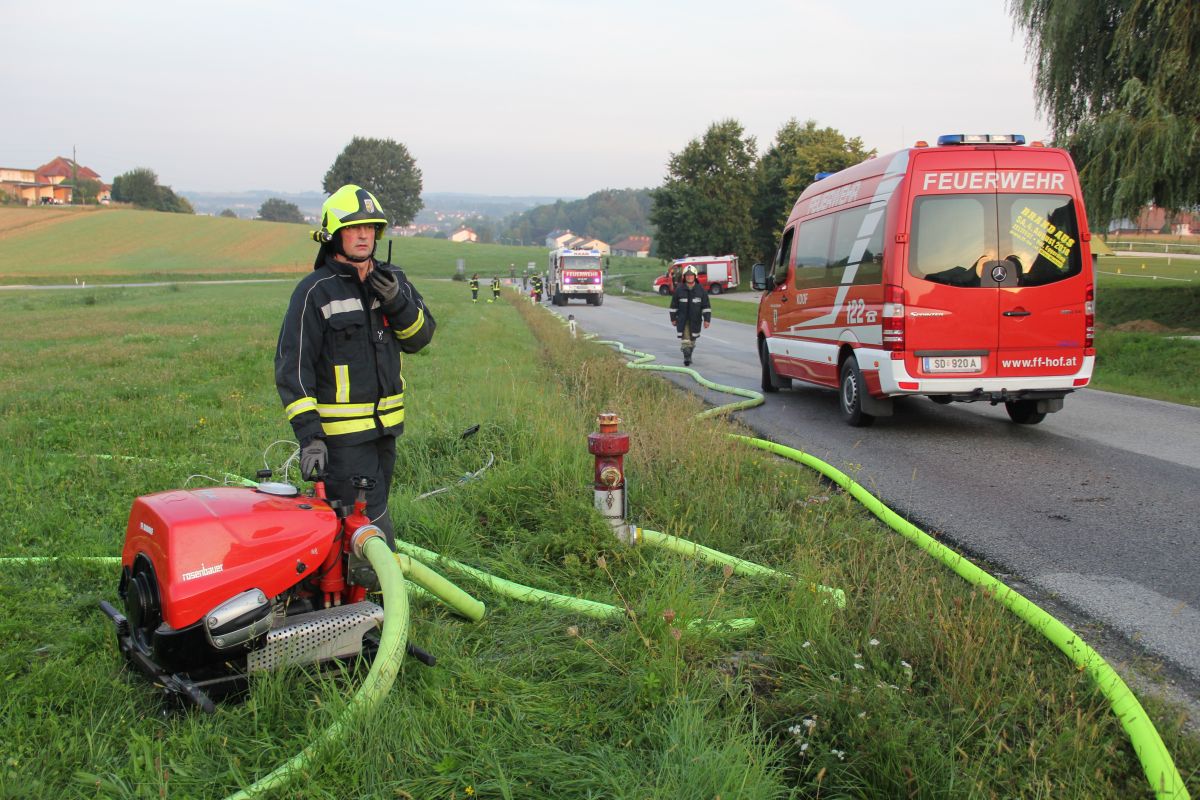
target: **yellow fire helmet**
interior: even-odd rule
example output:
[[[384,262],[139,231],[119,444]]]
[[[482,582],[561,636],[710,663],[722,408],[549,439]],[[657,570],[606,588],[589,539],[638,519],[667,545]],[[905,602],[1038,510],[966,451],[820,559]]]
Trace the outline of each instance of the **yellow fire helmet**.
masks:
[[[685,276],[689,274],[696,276],[699,274],[695,266],[689,264],[684,267],[682,271],[682,276]]]
[[[380,204],[373,194],[360,186],[349,184],[340,188],[325,201],[322,207],[321,230],[313,232],[313,239],[319,242],[330,242],[340,228],[354,225],[371,224],[376,225],[376,240],[382,240],[388,221]]]

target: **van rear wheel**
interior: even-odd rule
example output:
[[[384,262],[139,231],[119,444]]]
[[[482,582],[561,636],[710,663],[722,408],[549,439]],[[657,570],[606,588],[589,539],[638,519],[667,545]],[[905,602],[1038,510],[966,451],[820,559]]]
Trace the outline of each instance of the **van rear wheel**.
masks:
[[[1018,401],[1005,401],[1005,408],[1011,420],[1018,424],[1032,425],[1042,422],[1046,416],[1046,412],[1038,412],[1037,407],[1037,401],[1031,400],[1020,400]]]
[[[723,290],[723,286],[720,284],[710,284],[708,292],[713,295],[720,295]]]
[[[840,384],[839,397],[842,416],[845,422],[854,427],[868,427],[875,421],[875,417],[864,412],[862,403],[863,393],[866,389],[862,374],[854,357],[850,356],[843,362],[840,373]]]

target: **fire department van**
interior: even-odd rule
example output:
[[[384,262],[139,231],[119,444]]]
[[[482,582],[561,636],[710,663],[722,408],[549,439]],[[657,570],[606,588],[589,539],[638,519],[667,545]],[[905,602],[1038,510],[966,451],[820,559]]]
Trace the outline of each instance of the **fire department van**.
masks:
[[[736,288],[740,281],[737,255],[724,256],[692,256],[674,260],[667,273],[655,279],[654,285],[659,294],[671,295],[680,278],[683,268],[689,265],[696,266],[698,282],[709,293],[715,295]]]
[[[937,403],[984,401],[1003,404],[1014,423],[1035,424],[1062,407],[1066,395],[1089,383],[1094,363],[1094,282],[1089,233],[1076,169],[1065,150],[1025,144],[1020,135],[953,135],[868,161],[816,181],[801,194],[788,218],[774,264],[753,266],[753,286],[762,291],[756,328],[764,391],[790,387],[792,379],[839,389],[841,412],[848,424],[861,426],[892,413],[893,398],[922,394]]]
[[[599,250],[584,250],[565,248],[550,251],[549,260],[549,270],[548,293],[554,305],[567,305],[572,298],[583,298],[589,305],[602,305],[604,297],[602,254]]]

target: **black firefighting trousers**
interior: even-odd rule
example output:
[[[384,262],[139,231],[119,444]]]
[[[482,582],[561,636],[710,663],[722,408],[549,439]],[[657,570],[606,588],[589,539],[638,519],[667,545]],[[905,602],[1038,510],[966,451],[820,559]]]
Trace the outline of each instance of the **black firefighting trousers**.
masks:
[[[367,515],[385,534],[389,547],[394,548],[394,529],[388,511],[388,500],[396,459],[396,437],[385,435],[374,440],[358,444],[346,445],[329,444],[329,462],[327,468],[326,491],[329,498],[341,501],[347,510],[351,510],[357,493],[351,482],[354,477],[363,476],[372,478],[376,484],[367,494]]]

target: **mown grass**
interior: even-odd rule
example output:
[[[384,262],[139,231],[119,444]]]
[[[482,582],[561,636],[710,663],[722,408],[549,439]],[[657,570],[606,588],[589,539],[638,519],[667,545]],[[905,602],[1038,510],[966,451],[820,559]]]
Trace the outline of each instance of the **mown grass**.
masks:
[[[122,208],[70,213],[55,209],[4,208],[0,212],[0,284],[54,284],[85,278],[90,283],[254,277],[277,277],[309,271],[317,248],[308,234],[312,226],[142,211]],[[421,238],[398,238],[393,241],[394,261],[416,276],[449,278],[455,272],[458,258],[464,260],[467,273],[508,276],[511,264],[519,276],[530,261],[545,269],[546,248],[460,243]],[[39,215],[54,221],[51,225],[34,222]],[[379,255],[387,253],[387,241],[380,243]]]
[[[1117,255],[1099,258],[1096,267],[1096,280],[1098,289],[1102,291],[1112,288],[1151,288],[1166,287],[1194,289],[1200,285],[1200,259],[1159,256],[1147,256],[1135,257]]]
[[[434,345],[406,361],[408,420],[391,499],[400,537],[523,583],[635,608],[637,621],[600,623],[571,613],[499,599],[463,580],[490,605],[484,622],[470,625],[424,599],[414,606],[411,639],[441,659],[433,670],[408,660],[384,705],[322,756],[283,797],[328,798],[1034,797],[1149,798],[1138,763],[1115,718],[1085,677],[989,599],[945,573],[806,471],[727,444],[725,424],[692,422],[700,401],[623,364],[605,348],[568,338],[559,323],[526,302],[472,305],[451,284],[421,284],[440,324]],[[271,357],[289,289],[262,285],[22,295],[0,307],[0,432],[8,454],[0,463],[2,555],[115,555],[120,549],[128,506],[135,495],[182,486],[190,475],[253,474],[270,442],[290,437],[272,384]],[[0,567],[0,797],[219,798],[290,758],[336,716],[362,676],[292,670],[258,678],[246,703],[224,706],[216,716],[162,715],[152,688],[124,671],[97,599],[115,599],[115,569],[64,564]],[[620,412],[634,445],[627,459],[635,521],[795,573],[795,584],[734,577],[663,552],[619,547],[591,509],[591,463],[584,440],[605,408]],[[1184,714],[1150,701],[1151,712],[1194,792],[1200,791],[1200,745],[1180,732]],[[743,633],[689,631],[687,620],[757,617],[758,627]],[[850,605],[840,612],[817,601],[807,581],[845,587]],[[491,452],[497,463],[478,480],[457,486],[457,477],[481,467]],[[416,495],[445,484],[455,490],[417,503]],[[474,422],[483,429],[464,443],[457,435]]]

